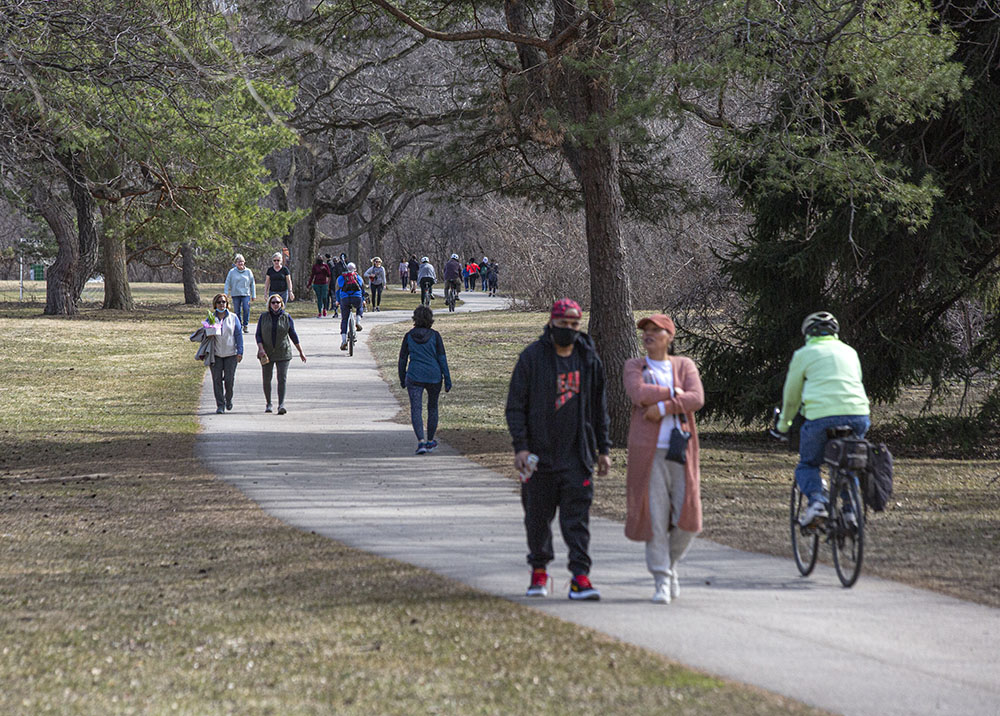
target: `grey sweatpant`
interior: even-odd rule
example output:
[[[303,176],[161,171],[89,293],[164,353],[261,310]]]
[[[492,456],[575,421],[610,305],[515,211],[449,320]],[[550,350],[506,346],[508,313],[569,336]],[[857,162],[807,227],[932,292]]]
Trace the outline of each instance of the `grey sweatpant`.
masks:
[[[649,490],[649,504],[653,533],[653,539],[646,543],[645,550],[647,569],[659,580],[669,576],[686,553],[696,534],[675,527],[685,498],[685,466],[665,459],[667,449],[657,449],[651,472]]]

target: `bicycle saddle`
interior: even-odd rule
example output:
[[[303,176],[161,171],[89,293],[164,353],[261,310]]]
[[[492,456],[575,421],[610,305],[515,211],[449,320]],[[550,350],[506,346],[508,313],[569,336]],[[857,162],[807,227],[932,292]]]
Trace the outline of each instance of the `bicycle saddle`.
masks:
[[[854,435],[854,430],[849,426],[843,425],[841,426],[832,427],[826,429],[826,434],[829,440],[830,439],[846,438]]]

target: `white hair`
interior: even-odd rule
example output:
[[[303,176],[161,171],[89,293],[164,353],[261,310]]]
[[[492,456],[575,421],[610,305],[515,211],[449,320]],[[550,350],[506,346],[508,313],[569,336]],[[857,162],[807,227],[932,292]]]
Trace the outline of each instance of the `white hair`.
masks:
[[[239,253],[237,253],[234,258],[234,262],[244,261],[245,263],[245,259],[243,255]]]
[[[281,252],[277,252],[272,255],[272,260],[275,259],[282,259],[283,261],[283,256]]]
[[[355,271],[357,267],[355,263],[351,262],[347,264],[347,267],[348,271]]]

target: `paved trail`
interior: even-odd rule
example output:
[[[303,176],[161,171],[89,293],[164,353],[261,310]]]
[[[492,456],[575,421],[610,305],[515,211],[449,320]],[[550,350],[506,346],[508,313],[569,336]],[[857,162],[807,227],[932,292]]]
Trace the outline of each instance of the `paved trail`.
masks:
[[[1000,611],[864,575],[854,589],[842,590],[831,568],[820,565],[812,578],[799,579],[791,560],[746,553],[697,539],[681,572],[682,596],[669,606],[651,605],[651,581],[645,570],[642,545],[626,541],[621,525],[601,518],[592,521],[593,579],[604,595],[600,603],[573,603],[566,600],[565,551],[557,534],[556,591],[550,598],[529,600],[521,596],[528,580],[521,509],[513,481],[468,461],[445,444],[429,456],[414,456],[415,440],[409,426],[388,421],[400,408],[377,372],[366,343],[374,324],[409,319],[409,311],[368,315],[354,358],[339,351],[339,321],[300,318],[295,324],[310,362],[293,361],[289,374],[288,415],[264,414],[258,367],[251,348],[238,371],[234,413],[215,415],[210,379],[203,389],[200,454],[214,472],[237,486],[277,518],[361,549],[418,565],[484,590],[603,632],[713,673],[753,684],[838,713],[879,715],[897,714],[1000,715]],[[471,295],[464,310],[496,308],[500,299]]]

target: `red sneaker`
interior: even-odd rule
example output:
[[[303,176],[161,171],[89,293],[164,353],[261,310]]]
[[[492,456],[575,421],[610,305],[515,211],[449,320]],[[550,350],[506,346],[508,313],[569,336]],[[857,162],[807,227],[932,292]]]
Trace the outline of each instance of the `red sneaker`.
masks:
[[[593,600],[595,601],[600,599],[600,593],[591,583],[587,575],[578,575],[572,579],[570,585],[569,598],[573,600]]]
[[[550,579],[544,568],[535,568],[532,573],[531,582],[526,592],[526,596],[532,596],[543,597],[548,595],[548,583]]]

